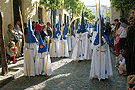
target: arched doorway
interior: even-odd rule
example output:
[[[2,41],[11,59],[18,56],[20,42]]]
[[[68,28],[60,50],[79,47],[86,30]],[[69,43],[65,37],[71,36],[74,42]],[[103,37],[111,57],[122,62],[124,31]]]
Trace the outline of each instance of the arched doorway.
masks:
[[[0,11],[0,63],[2,67],[2,73],[3,75],[7,73],[8,71],[7,63],[6,59],[5,46],[3,35],[2,24],[2,16]]]

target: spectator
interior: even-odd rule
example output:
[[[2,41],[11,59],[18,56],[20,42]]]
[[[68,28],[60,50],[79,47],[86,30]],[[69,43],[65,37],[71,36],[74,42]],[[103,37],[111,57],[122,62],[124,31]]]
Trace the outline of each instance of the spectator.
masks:
[[[10,42],[8,47],[6,47],[6,53],[12,58],[14,65],[16,63],[15,58],[15,57],[17,53],[17,47],[15,47],[15,42],[11,41]]]
[[[21,31],[21,28],[20,21],[17,21],[15,24],[15,29],[17,25],[18,26],[18,30]]]
[[[116,32],[119,28],[121,23],[120,24],[118,19],[116,19],[114,20],[115,26],[116,26],[114,31]]]
[[[120,49],[125,49],[125,47],[124,47],[127,35],[128,25],[127,20],[125,18],[121,18],[120,21],[121,24],[119,30],[117,34],[118,34],[120,38],[119,43],[120,41]]]
[[[109,41],[109,46],[112,46],[112,37],[111,32],[111,28],[108,22],[105,27],[105,34],[107,37]]]
[[[114,40],[114,48],[116,52],[117,56],[118,57],[120,53],[120,49],[119,40],[120,39],[118,34],[117,33],[118,33],[120,24],[118,19],[115,19],[114,22],[116,26],[114,30],[116,33],[116,34],[114,38],[115,42]]]
[[[125,52],[122,52],[121,55],[122,60],[119,60],[118,58],[117,62],[119,62],[118,71],[118,75],[123,75],[125,71],[126,72],[128,70],[126,70],[125,57]]]
[[[12,41],[16,42],[17,44],[18,39],[14,36],[18,33],[14,31],[13,28],[12,24],[8,24],[8,28],[7,33],[9,38],[9,42]]]
[[[107,23],[105,27],[105,34],[108,38],[109,40],[109,36],[111,32],[111,26],[110,28],[109,23]]]
[[[42,25],[44,25],[44,22],[42,20]]]
[[[49,22],[47,22],[47,30],[48,36],[50,36],[51,38],[52,34],[52,30]]]
[[[126,46],[125,51],[126,49],[126,58],[125,56],[126,63],[127,75],[130,75],[135,74],[135,43],[134,45],[135,41],[135,20],[132,16],[130,19],[130,26],[128,28],[127,37],[126,42],[125,46],[126,44],[125,48]]]
[[[24,51],[21,51],[22,45],[22,37],[23,33],[22,32],[19,28],[19,25],[16,24],[14,30],[18,33],[17,37],[18,35],[19,39],[17,43],[16,44],[17,48],[18,46],[18,51],[16,56],[18,57],[22,55],[20,54]]]
[[[131,15],[135,20],[135,8],[133,8],[131,14]]]
[[[27,23],[24,23],[24,31],[25,39],[27,36],[28,31],[28,27]]]
[[[46,47],[47,45],[47,41],[48,41],[46,36],[48,36],[47,30],[47,26],[45,25],[43,25],[41,30],[41,34],[40,32],[43,42],[44,41]]]
[[[35,30],[35,35],[38,40],[38,30],[41,34],[41,30],[42,26],[40,23],[39,25],[37,21],[36,24],[34,28]]]
[[[32,23],[32,30],[35,32],[34,28],[36,23],[35,22],[34,20]]]
[[[116,63],[115,67],[118,67],[119,63],[120,62],[117,62],[119,60],[121,60],[122,62],[121,53],[123,53],[123,49],[119,51],[121,52],[120,53],[118,57],[116,57],[116,62]]]

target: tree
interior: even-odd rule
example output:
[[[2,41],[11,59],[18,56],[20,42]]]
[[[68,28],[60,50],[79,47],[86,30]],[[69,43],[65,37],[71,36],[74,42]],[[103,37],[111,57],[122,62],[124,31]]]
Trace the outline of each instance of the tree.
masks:
[[[135,5],[135,1],[133,0],[111,0],[112,7],[115,7],[116,9],[116,11],[121,11],[122,15],[123,18],[124,14],[124,13],[128,13]]]
[[[78,0],[64,0],[65,3],[64,4],[65,8],[69,11],[70,14],[72,14],[72,18],[75,17],[76,13],[76,8],[77,10],[77,16],[81,16],[82,14],[82,10],[84,13],[84,17],[86,17],[90,20],[94,19],[95,17],[96,16],[92,15],[91,10],[86,8],[84,5],[85,4]]]
[[[61,5],[61,1],[59,0],[40,0],[39,4],[40,2],[40,5],[44,5],[42,6],[47,7],[46,10],[46,12],[51,10],[51,24],[52,22],[52,18],[54,11],[54,9],[60,9]]]
[[[104,18],[109,17],[109,23],[110,21],[110,10],[107,10],[106,14],[105,14]]]
[[[107,10],[107,11],[104,17],[109,17],[110,19],[110,10]]]

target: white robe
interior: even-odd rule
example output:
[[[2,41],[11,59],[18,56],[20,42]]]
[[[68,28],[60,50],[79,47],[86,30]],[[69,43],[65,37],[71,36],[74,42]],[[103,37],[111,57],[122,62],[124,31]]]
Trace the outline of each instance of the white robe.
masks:
[[[38,49],[38,47],[36,43],[26,43],[25,46],[27,51],[27,55],[29,68],[29,72],[30,76],[35,76],[35,65],[36,59],[35,59]],[[24,50],[24,75],[27,76],[28,76],[27,66],[26,59],[26,54]]]
[[[75,39],[77,39],[73,36],[69,36],[68,39],[68,51],[71,51],[73,48],[75,43]]]
[[[94,43],[97,33],[97,31],[93,31],[92,39],[91,48],[93,51]]]
[[[50,57],[57,57],[58,57],[59,46],[59,42],[57,38],[54,38],[52,39],[53,43],[53,56],[52,55],[52,43],[50,43],[50,51],[49,49]]]
[[[92,53],[90,44],[90,40],[88,38],[88,32],[84,32],[86,33],[78,34],[80,35],[76,34],[76,39],[73,50],[72,57],[70,57],[74,60],[90,60],[91,58]]]
[[[68,49],[67,40],[66,40],[62,39],[64,40],[59,40],[59,48],[58,57],[69,57]],[[63,54],[62,51],[62,41],[63,43]]]
[[[36,75],[47,75],[45,74],[50,75],[52,74],[52,66],[50,56],[48,53],[48,63],[47,60],[47,52],[43,52],[42,54],[40,53],[39,52],[36,56],[36,61],[35,64],[36,68],[35,72],[36,70]],[[47,72],[46,69],[46,64],[47,66]]]
[[[113,75],[112,68],[111,60],[109,46],[108,44],[103,44],[105,45],[101,46],[101,59],[100,63],[101,61],[100,68],[101,66],[100,71],[100,79],[103,79],[108,78],[108,77]],[[90,75],[90,79],[93,78],[98,78],[99,80],[99,50],[98,46],[94,46],[93,48],[93,52],[91,66]]]

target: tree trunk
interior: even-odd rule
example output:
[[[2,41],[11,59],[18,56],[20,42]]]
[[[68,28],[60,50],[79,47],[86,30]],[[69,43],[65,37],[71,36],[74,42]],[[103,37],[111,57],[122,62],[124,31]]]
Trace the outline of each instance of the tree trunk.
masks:
[[[8,71],[8,69],[6,57],[5,46],[3,34],[2,25],[2,17],[0,12],[0,57],[2,68],[2,73],[3,75],[7,73]]]
[[[124,10],[122,8],[122,4],[121,6],[121,18],[124,18]]]
[[[71,21],[73,18],[73,8],[72,11],[72,18]]]

